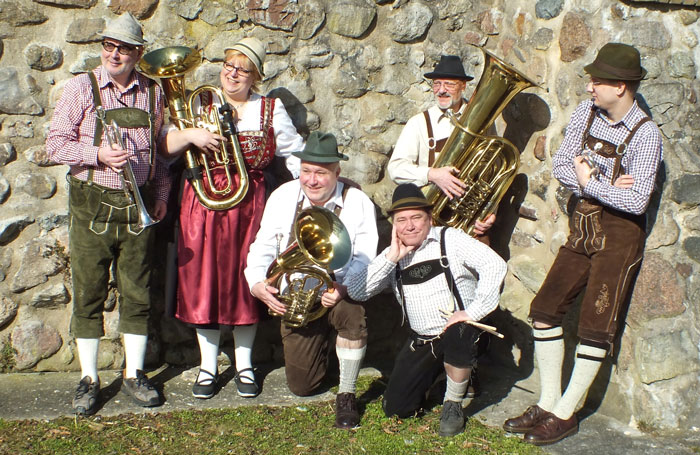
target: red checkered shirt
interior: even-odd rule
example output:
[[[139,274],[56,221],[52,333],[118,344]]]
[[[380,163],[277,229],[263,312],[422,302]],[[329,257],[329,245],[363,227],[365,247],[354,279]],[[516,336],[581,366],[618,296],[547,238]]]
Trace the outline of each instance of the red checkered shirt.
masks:
[[[47,154],[52,161],[70,166],[70,174],[83,181],[87,181],[90,168],[94,170],[92,182],[109,188],[120,189],[122,185],[118,173],[97,160],[99,147],[94,146],[94,135],[97,119],[89,75],[85,73],[77,76],[68,81],[55,108],[46,142]],[[100,91],[103,106],[106,110],[123,107],[134,107],[149,112],[148,78],[136,72],[123,92],[120,92],[103,67],[99,66],[94,71]],[[146,126],[139,128],[120,128],[134,174],[139,187],[145,183],[150,173],[149,154],[150,131]],[[155,166],[154,185],[156,198],[167,202],[170,186],[170,181],[167,165],[157,157]],[[163,101],[161,88],[156,85],[155,96],[155,139],[159,137],[163,121]],[[103,137],[101,146],[107,146],[107,139]]]

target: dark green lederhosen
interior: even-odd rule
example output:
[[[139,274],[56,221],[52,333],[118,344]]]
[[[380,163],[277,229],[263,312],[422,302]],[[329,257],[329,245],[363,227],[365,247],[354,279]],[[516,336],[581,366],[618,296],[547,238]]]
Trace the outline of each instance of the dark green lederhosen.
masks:
[[[114,261],[117,285],[120,294],[119,309],[120,315],[119,332],[146,335],[150,305],[150,284],[153,229],[137,227],[138,217],[136,206],[130,202],[122,190],[114,190],[69,177],[70,187],[69,197],[71,266],[73,285],[73,315],[71,323],[71,333],[77,338],[98,338],[104,335],[103,322],[104,303],[107,296],[110,264]],[[147,201],[152,198],[142,187],[142,197]]]
[[[138,210],[122,189],[112,189],[93,183],[93,172],[91,168],[87,183],[69,175],[70,248],[73,289],[73,314],[71,322],[71,333],[77,338],[98,338],[104,335],[103,320],[104,303],[107,296],[110,265],[114,262],[115,277],[119,291],[120,332],[142,335],[147,335],[148,320],[150,308],[150,284],[153,229],[143,229],[138,226]],[[149,84],[149,112],[134,108],[119,108],[106,111],[108,120],[114,119],[120,127],[145,127],[150,129],[151,157],[154,143],[154,84]],[[102,106],[99,90],[94,74],[89,72],[95,106]],[[139,190],[147,208],[153,205],[153,196],[144,184]],[[102,137],[102,124],[97,120],[93,145],[100,146]],[[151,159],[151,178],[155,168]]]

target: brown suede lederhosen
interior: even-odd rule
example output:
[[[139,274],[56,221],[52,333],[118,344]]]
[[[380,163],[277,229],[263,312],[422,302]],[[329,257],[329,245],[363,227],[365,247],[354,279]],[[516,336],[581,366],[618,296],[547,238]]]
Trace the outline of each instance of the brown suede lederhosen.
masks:
[[[645,239],[645,215],[634,215],[604,206],[595,199],[580,198],[570,220],[570,234],[566,243],[561,248],[543,284],[531,304],[530,317],[533,321],[559,326],[580,292],[586,288],[581,305],[578,330],[579,338],[610,347],[619,326],[618,317],[623,309],[632,279],[642,259]],[[619,146],[593,137],[589,133],[597,109],[593,109],[584,133],[584,141],[592,151],[596,142],[604,145],[597,153],[608,158],[616,158],[611,184],[625,171],[621,167],[621,160],[627,146],[640,126],[650,119],[642,119]]]
[[[436,153],[440,153],[449,138],[444,138],[436,141],[434,137],[430,116],[427,110],[423,112],[425,119],[427,128],[429,153],[428,158],[428,166],[432,167],[435,161],[435,157]],[[487,245],[490,245],[490,240],[488,232],[482,235],[473,235],[476,239]]]
[[[367,339],[367,331],[364,305],[346,297],[328,311],[325,315],[301,328],[290,328],[281,323],[281,334],[283,345],[286,377],[290,391],[299,396],[306,396],[312,394],[321,384],[325,376],[328,365],[328,346],[331,330],[335,330],[340,337],[353,341]],[[303,202],[303,197],[297,205],[296,213],[300,212]],[[349,186],[345,184],[342,195],[344,201]],[[336,206],[334,211],[337,216],[340,212],[340,207]],[[290,243],[294,240],[290,235]]]

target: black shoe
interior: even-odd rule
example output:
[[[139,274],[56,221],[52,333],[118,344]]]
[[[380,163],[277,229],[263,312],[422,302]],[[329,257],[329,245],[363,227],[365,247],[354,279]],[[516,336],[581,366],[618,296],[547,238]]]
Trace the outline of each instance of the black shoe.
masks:
[[[93,383],[89,376],[85,376],[80,381],[75,394],[72,404],[75,414],[82,415],[94,415],[98,408],[100,386],[99,381]]]
[[[129,378],[123,377],[121,390],[132,398],[134,402],[143,407],[151,407],[158,406],[162,404],[160,396],[158,392],[149,381],[147,377],[142,370],[137,370],[137,378]]]
[[[439,436],[448,437],[456,435],[460,433],[464,430],[465,420],[461,403],[450,401],[445,401],[443,407],[440,421]]]
[[[341,393],[336,396],[336,412],[335,427],[342,429],[351,429],[356,427],[359,423],[360,418],[355,393]]]
[[[246,368],[237,372],[234,378],[237,388],[238,395],[245,398],[250,398],[258,396],[260,393],[260,389],[257,383],[254,378],[254,371],[252,368]],[[253,376],[251,379],[248,375],[242,376],[240,375],[245,372],[250,372],[250,376]]]
[[[468,387],[465,396],[468,398],[473,398],[477,397],[481,395],[481,390],[476,365],[471,370]]]
[[[198,376],[193,386],[192,391],[194,397],[200,399],[209,399],[215,395],[218,381],[218,375],[202,369],[200,369]],[[202,379],[202,374],[209,376]]]

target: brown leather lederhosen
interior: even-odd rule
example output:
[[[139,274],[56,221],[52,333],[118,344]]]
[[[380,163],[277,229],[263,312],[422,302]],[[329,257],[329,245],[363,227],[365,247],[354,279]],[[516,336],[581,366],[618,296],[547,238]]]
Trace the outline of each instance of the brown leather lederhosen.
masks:
[[[532,320],[558,326],[581,292],[585,287],[579,319],[578,337],[604,347],[610,347],[619,327],[618,318],[626,302],[631,282],[641,262],[645,239],[645,215],[635,215],[604,206],[595,199],[580,198],[570,220],[570,234],[566,243],[561,248],[545,280],[531,305],[530,316]],[[611,184],[624,172],[621,163],[626,148],[637,131],[649,118],[642,119],[630,132],[621,144],[617,145],[592,137],[589,132],[597,111],[593,108],[583,138],[583,142],[593,151],[597,142],[603,146],[595,152],[607,158],[615,158]]]
[[[351,340],[367,339],[367,331],[364,306],[346,297],[331,309],[322,317],[300,328],[290,328],[282,324],[280,330],[282,338],[285,362],[285,372],[289,388],[294,394],[302,396],[308,395],[318,388],[325,376],[328,364],[328,344],[331,329],[337,330],[339,336]],[[293,219],[296,218],[303,205],[304,197],[300,197]],[[342,195],[343,202],[349,189],[349,184],[344,184]],[[294,228],[293,223],[290,230],[290,240],[288,246],[295,240],[292,234]],[[339,217],[341,210],[341,206],[336,206],[333,212]]]
[[[433,167],[436,153],[440,153],[449,138],[444,138],[436,141],[434,137],[430,116],[427,110],[423,112],[425,118],[428,136],[428,166]],[[482,235],[475,235],[474,237],[478,240],[487,245],[490,245],[489,233],[488,232]]]

